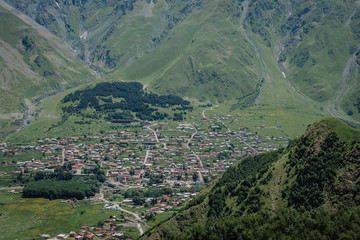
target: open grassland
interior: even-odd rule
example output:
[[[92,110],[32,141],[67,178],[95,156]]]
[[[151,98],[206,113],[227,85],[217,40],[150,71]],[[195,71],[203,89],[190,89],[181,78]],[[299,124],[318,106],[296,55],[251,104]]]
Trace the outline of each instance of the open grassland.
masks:
[[[14,171],[16,170],[15,166],[14,168],[8,168],[4,169],[3,167],[0,167],[1,170],[0,171],[5,172],[8,174],[1,173],[3,174],[0,174],[0,187],[7,187],[15,185],[14,181],[16,180],[15,175],[12,175],[8,173],[6,172],[12,172],[8,170],[12,170]]]
[[[167,220],[174,215],[175,212],[173,211],[168,211],[170,212],[165,212],[161,214],[156,215],[154,219],[155,220],[152,220],[146,223],[151,227],[153,227],[157,225],[162,222],[166,221]]]
[[[0,228],[1,234],[0,239],[33,239],[38,233],[56,234],[69,232],[73,230],[79,230],[81,226],[95,226],[99,221],[103,221],[111,216],[118,216],[125,213],[113,210],[102,210],[103,205],[101,204],[97,205],[81,206],[74,208],[69,204],[60,203],[60,200],[55,200],[51,201],[46,199],[22,199],[20,194],[14,194],[7,191],[0,191],[0,209],[1,217]]]
[[[31,150],[29,151],[17,152],[16,155],[10,156],[4,156],[2,153],[0,156],[0,160],[1,162],[5,161],[8,164],[12,162],[18,162],[18,161],[22,162],[26,161],[30,161],[33,159],[37,159],[41,160],[46,159],[46,155],[44,153],[44,155],[39,151],[35,150]],[[59,154],[61,154],[60,152]]]

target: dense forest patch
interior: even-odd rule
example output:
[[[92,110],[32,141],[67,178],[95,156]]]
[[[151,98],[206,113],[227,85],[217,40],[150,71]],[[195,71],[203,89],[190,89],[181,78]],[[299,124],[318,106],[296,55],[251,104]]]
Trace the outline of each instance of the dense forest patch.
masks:
[[[104,118],[109,121],[118,120],[132,120],[136,117],[142,120],[161,120],[167,118],[173,118],[173,120],[182,120],[183,118],[182,114],[185,112],[193,109],[189,102],[175,95],[160,95],[153,93],[148,93],[143,90],[143,85],[137,82],[116,82],[110,83],[106,82],[97,84],[95,87],[77,91],[69,94],[62,100],[63,105],[62,109],[65,114],[79,114],[86,117],[95,118],[100,118],[100,116],[105,116]],[[180,111],[175,113],[173,117],[165,110],[170,108],[174,111]]]
[[[25,184],[23,191],[23,197],[28,198],[38,198],[59,199],[75,198],[81,200],[87,197],[95,196],[94,195],[99,192],[99,187],[101,186],[101,182],[105,182],[105,173],[98,167],[93,168],[88,176],[73,176],[72,173],[66,170],[62,167],[57,167],[53,173],[39,171],[34,174],[30,176],[25,176],[21,174],[18,175],[17,180]]]

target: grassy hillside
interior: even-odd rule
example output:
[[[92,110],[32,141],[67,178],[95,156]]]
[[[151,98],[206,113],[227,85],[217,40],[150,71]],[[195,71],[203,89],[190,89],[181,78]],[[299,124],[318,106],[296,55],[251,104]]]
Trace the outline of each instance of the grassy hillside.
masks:
[[[52,2],[16,0],[10,3],[55,34],[61,37],[77,50],[77,55],[91,66],[107,74],[106,80],[140,81],[152,91],[162,94],[175,94],[195,101],[231,104],[230,111],[236,111],[255,106],[260,106],[259,113],[270,118],[269,112],[277,116],[292,116],[296,119],[304,113],[308,115],[311,122],[326,114],[352,121],[360,121],[360,105],[358,97],[359,80],[359,45],[358,30],[360,9],[357,1],[324,1],[316,2],[301,0],[290,1],[284,0],[275,1],[225,0],[218,1],[196,0],[177,1],[173,0],[90,1],[80,2],[63,1],[58,3]]]
[[[161,93],[168,93],[195,98],[200,101],[212,100],[214,102],[223,102],[229,99],[240,97],[253,93],[260,78],[259,62],[256,58],[255,52],[250,43],[244,36],[235,20],[227,18],[225,9],[227,2],[203,2],[199,11],[189,16],[173,28],[162,41],[158,47],[130,65],[124,70],[120,69],[109,76],[109,78],[119,78],[133,80],[137,79],[150,84],[150,88]]]
[[[149,84],[152,90],[162,94],[176,94],[193,98],[203,101],[223,102],[229,99],[246,96],[250,94],[256,95],[256,87],[261,77],[260,63],[256,56],[254,49],[239,28],[239,19],[229,18],[226,10],[232,1],[222,1],[218,2],[197,0],[175,1],[164,0],[152,1],[97,1],[75,2],[66,1],[59,3],[51,2],[15,0],[9,3],[28,15],[55,34],[63,38],[77,50],[77,54],[91,66],[107,73],[115,71],[108,79],[115,80],[138,80]]]
[[[299,0],[290,2],[286,1],[270,4],[263,3],[259,1],[255,4],[250,3],[249,8],[256,10],[247,16],[247,27],[255,34],[263,38],[263,44],[276,50],[275,61],[290,83],[303,94],[310,98],[312,102],[329,114],[338,117],[347,115],[359,120],[359,112],[357,108],[358,99],[353,92],[358,92],[359,84],[358,76],[359,66],[356,61],[359,41],[357,30],[359,23],[358,15],[359,10],[357,1],[325,1],[315,2]],[[269,14],[271,10],[277,12],[281,8],[281,14]],[[267,22],[264,27],[263,22]]]
[[[44,38],[39,32],[4,8],[0,7],[0,13],[2,17],[0,20],[0,67],[1,71],[0,76],[0,126],[1,124],[0,139],[19,126],[22,122],[24,111],[28,108],[37,100],[44,95],[79,84],[86,81],[93,80],[94,76],[85,65],[84,65],[68,52],[64,51],[65,47],[60,42],[54,38]]]
[[[53,2],[15,0],[10,3],[59,36],[76,49],[76,53],[90,66],[108,75],[102,80],[109,81],[139,81],[150,91],[160,94],[173,94],[195,101],[216,103],[220,106],[214,110],[226,114],[239,115],[248,127],[264,125],[276,128],[276,133],[293,137],[301,134],[308,124],[330,115],[352,122],[359,121],[360,101],[358,95],[358,53],[357,44],[358,6],[355,1],[324,1],[317,3],[302,0],[290,1],[283,0],[277,1],[224,0],[218,1],[193,0],[179,1],[174,0],[102,1],[71,2],[65,1],[59,3]],[[7,108],[11,109],[16,102],[15,98]]]
[[[290,142],[287,148],[245,159],[228,169],[216,182],[189,204],[188,208],[160,226],[145,234],[144,239],[203,239],[230,238],[240,239],[245,238],[276,237],[308,238],[305,236],[322,236],[326,238],[346,236],[350,239],[354,239],[360,222],[358,218],[352,219],[359,213],[359,189],[356,183],[360,180],[358,175],[360,151],[360,131],[352,128],[337,119],[331,118],[326,118],[308,127],[304,135]],[[313,222],[311,226],[306,223],[310,218]],[[336,226],[336,231],[330,226]],[[283,229],[285,221],[287,226]]]

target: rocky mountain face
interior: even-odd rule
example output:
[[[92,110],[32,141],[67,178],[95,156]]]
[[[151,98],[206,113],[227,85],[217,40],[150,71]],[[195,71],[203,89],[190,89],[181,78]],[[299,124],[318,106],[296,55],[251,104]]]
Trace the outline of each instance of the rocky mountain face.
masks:
[[[185,209],[169,220],[145,234],[144,239],[238,239],[281,238],[285,237],[296,238],[315,236],[327,238],[352,237],[360,223],[359,219],[351,218],[359,214],[359,187],[360,131],[353,129],[337,119],[327,118],[310,126],[304,135],[290,142],[287,148],[245,159],[228,169],[221,177],[211,184],[194,200]],[[306,221],[312,221],[311,225]]]

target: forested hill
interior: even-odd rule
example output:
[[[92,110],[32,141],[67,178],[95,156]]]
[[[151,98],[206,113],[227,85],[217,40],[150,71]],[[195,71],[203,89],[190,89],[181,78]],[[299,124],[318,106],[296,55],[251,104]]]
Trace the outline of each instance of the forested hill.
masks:
[[[64,106],[62,108],[65,115],[82,115],[83,117],[99,119],[101,117],[105,117],[106,120],[110,121],[124,119],[131,120],[135,117],[133,115],[142,120],[162,120],[165,118],[170,118],[174,120],[183,120],[182,114],[189,110],[192,111],[193,107],[191,106],[189,101],[184,100],[178,96],[170,95],[160,95],[143,91],[143,84],[136,82],[115,82],[111,83],[105,82],[103,83],[98,83],[95,87],[76,91],[65,96],[62,101]],[[173,111],[177,110],[181,111],[171,116],[165,110],[171,107]],[[83,112],[89,108],[93,110],[93,114]]]
[[[144,235],[143,239],[278,239],[282,238],[297,239],[312,239],[316,238],[329,239],[355,239],[359,236],[360,222],[360,187],[360,131],[350,127],[339,120],[332,118],[326,118],[308,127],[304,135],[290,142],[287,148],[282,149],[248,158],[232,166],[221,177],[211,184],[184,210],[166,222]]]

